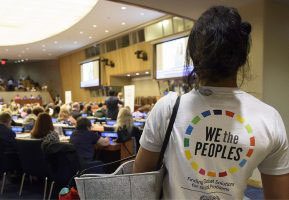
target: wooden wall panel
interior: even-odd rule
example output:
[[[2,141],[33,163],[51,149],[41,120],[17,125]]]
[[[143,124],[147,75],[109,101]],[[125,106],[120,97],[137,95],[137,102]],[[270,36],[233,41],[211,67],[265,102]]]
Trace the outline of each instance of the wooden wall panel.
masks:
[[[143,42],[145,43],[140,43],[124,48],[101,55],[99,56],[102,58],[107,58],[115,63],[115,67],[104,66],[101,62],[101,81],[102,85],[107,86],[120,86],[130,84],[131,81],[125,77],[120,77],[122,76],[131,73],[151,71],[153,63],[153,45]],[[96,98],[92,98],[89,89],[80,88],[80,65],[79,63],[85,60],[85,56],[84,49],[76,52],[69,55],[64,56],[60,58],[60,68],[61,78],[63,89],[62,95],[64,98],[64,91],[72,91],[72,101],[103,101],[103,97]],[[140,50],[145,51],[148,55],[148,60],[144,61],[136,58],[135,51]]]

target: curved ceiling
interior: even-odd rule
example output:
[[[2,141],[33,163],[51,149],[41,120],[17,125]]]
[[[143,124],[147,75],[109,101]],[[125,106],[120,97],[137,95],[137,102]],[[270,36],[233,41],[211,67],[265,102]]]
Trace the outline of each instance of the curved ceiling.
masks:
[[[50,1],[52,0],[2,0],[0,8],[1,17],[0,18],[0,45],[2,46],[26,44],[42,40],[64,31],[69,28],[80,20],[91,11],[98,1],[98,0],[58,0]]]
[[[0,44],[0,59],[7,59],[19,61],[49,59],[54,59],[62,55],[114,35],[161,17],[165,15],[164,13],[129,5],[102,0],[98,0],[98,2],[88,14],[77,23],[66,30],[60,33],[46,39],[40,41],[22,45],[4,46]],[[59,16],[55,19],[55,23],[62,20],[62,16]],[[34,28],[33,31],[41,32],[43,30]],[[19,34],[15,33],[15,37],[23,37]],[[74,2],[80,2],[80,0],[74,0]],[[56,0],[60,2],[67,0]],[[66,15],[67,11],[62,14]]]

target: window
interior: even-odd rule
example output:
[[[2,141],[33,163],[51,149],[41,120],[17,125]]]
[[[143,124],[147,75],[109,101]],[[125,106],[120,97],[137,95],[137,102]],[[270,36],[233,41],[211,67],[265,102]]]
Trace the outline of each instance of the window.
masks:
[[[172,21],[171,19],[165,19],[167,20],[163,20],[162,22],[164,34],[166,36],[172,34],[173,34],[173,30]]]
[[[155,39],[160,38],[164,35],[163,34],[162,22],[157,22],[159,23],[156,23],[146,27],[145,30],[145,40],[148,41],[153,40]]]
[[[173,17],[174,31],[176,33],[184,31],[184,20],[182,18],[178,17]]]

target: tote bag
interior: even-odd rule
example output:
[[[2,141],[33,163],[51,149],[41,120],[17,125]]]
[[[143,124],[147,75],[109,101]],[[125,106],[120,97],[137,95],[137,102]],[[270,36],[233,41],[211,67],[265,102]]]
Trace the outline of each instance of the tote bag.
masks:
[[[85,174],[79,177],[75,178],[76,183],[80,198],[83,200],[94,199],[112,199],[125,200],[142,199],[146,200],[153,199],[159,199],[161,195],[162,189],[163,177],[165,173],[165,169],[162,165],[163,158],[167,145],[169,141],[174,122],[176,117],[180,101],[180,97],[178,97],[174,106],[173,110],[166,133],[165,137],[160,154],[157,166],[157,170],[152,172],[141,173],[133,174],[133,167],[134,161],[129,161],[121,165],[114,173],[110,174]]]

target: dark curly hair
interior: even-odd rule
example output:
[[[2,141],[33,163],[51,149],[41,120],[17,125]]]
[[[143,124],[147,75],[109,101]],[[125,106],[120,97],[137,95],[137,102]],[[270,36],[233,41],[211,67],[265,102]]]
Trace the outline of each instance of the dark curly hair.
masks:
[[[239,69],[247,63],[247,58],[250,50],[251,42],[250,31],[251,33],[251,25],[247,22],[242,22],[241,17],[236,9],[222,6],[216,6],[205,11],[195,23],[191,31],[188,41],[186,56],[187,81],[189,85],[198,88],[199,83],[216,82],[236,77]],[[193,63],[194,67],[193,71],[188,72],[189,66]]]

